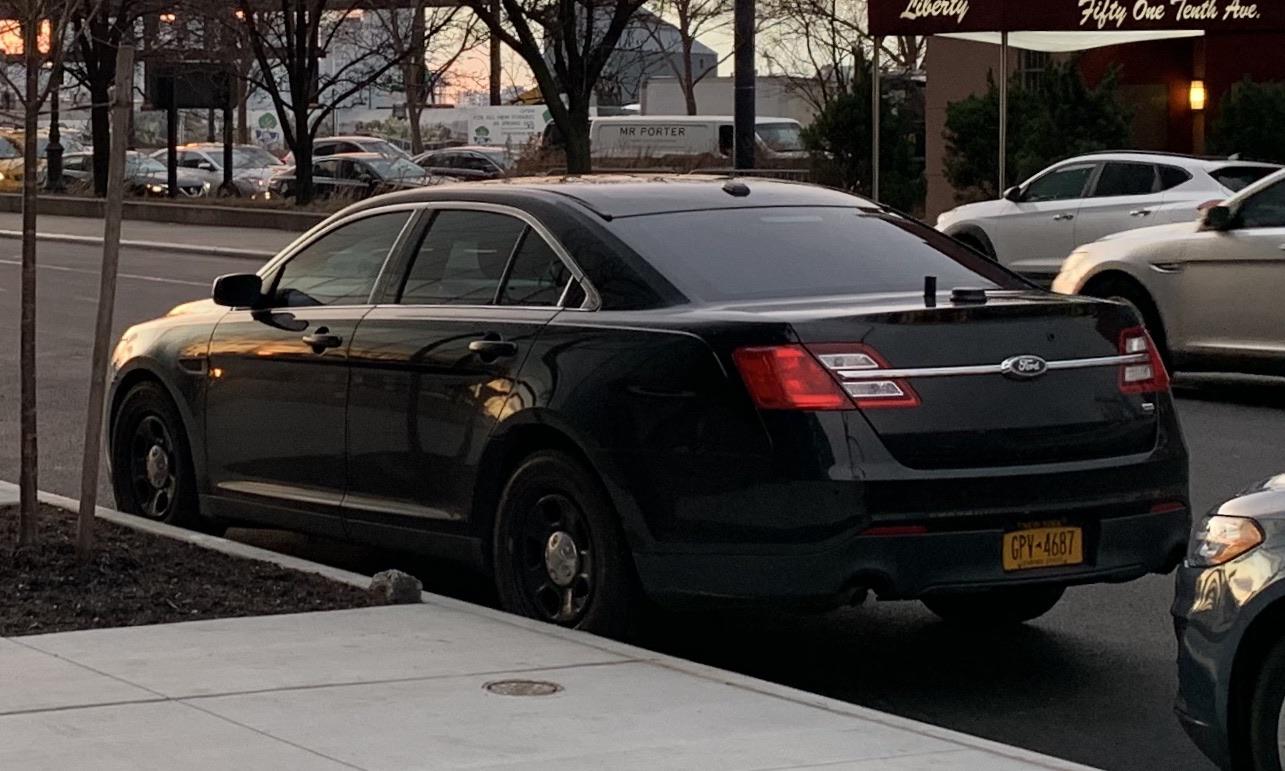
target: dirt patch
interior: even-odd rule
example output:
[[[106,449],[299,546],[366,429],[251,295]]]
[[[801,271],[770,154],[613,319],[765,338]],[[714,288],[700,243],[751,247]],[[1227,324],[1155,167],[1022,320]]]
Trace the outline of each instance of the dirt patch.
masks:
[[[282,568],[269,563],[237,558],[177,541],[132,530],[98,519],[96,556],[86,565],[79,564],[74,554],[75,516],[65,510],[41,505],[36,547],[16,554],[17,507],[0,506],[0,637],[96,628],[141,625],[202,619],[292,613],[360,607],[372,604],[363,590],[315,575]]]

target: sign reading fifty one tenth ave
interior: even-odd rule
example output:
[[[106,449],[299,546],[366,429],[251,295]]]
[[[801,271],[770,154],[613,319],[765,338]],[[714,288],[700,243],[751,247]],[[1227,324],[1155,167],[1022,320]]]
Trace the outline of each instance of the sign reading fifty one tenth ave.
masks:
[[[959,32],[1045,31],[1129,31],[1202,29],[1207,31],[1246,32],[1285,32],[1285,1],[1279,0],[869,0],[870,33],[879,36],[904,35],[924,35]]]

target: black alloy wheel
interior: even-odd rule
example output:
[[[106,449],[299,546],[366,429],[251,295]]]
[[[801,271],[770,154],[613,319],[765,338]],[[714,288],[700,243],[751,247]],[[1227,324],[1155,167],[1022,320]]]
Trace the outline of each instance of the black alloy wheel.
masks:
[[[580,462],[561,452],[541,451],[520,462],[504,490],[498,507],[493,554],[497,587],[504,610],[563,626],[610,636],[626,636],[630,630],[636,594],[633,569],[615,513],[597,479]]]
[[[1247,771],[1281,771],[1285,766],[1282,762],[1282,754],[1285,744],[1285,638],[1269,649],[1258,672],[1258,676],[1253,679],[1253,691],[1248,710],[1248,757],[1237,758],[1238,763],[1235,768]]]
[[[224,528],[221,524],[199,515],[194,472],[183,422],[169,396],[159,384],[145,381],[134,386],[123,398],[113,420],[110,447],[112,479],[117,505],[120,510],[165,523],[212,533],[220,533]]]

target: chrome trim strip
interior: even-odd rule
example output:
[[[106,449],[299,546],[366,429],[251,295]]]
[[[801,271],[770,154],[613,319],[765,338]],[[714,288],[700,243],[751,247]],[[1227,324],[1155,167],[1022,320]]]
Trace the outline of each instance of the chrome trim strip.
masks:
[[[977,365],[929,368],[887,369],[873,370],[837,370],[836,373],[844,380],[878,380],[989,375],[1002,375],[1002,364]],[[1150,357],[1144,353],[1053,361],[1048,362],[1048,371],[1120,366],[1148,362]]]

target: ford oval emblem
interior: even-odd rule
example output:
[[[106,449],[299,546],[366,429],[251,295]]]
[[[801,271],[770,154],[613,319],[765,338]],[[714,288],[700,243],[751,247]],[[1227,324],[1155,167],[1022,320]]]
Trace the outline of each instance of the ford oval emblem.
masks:
[[[1006,377],[1016,380],[1028,380],[1040,377],[1048,371],[1048,362],[1039,356],[1031,355],[1018,355],[1005,360],[1001,365],[1001,373]]]

